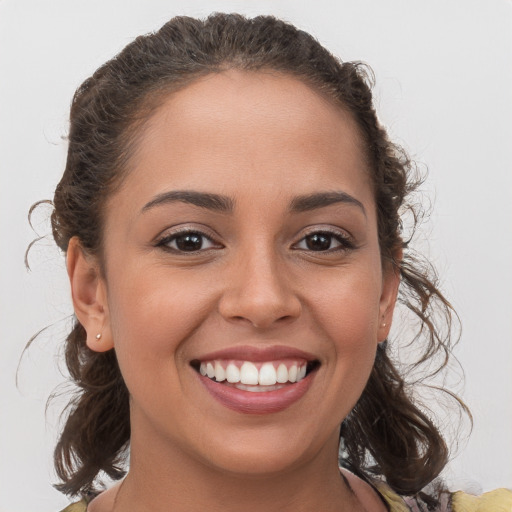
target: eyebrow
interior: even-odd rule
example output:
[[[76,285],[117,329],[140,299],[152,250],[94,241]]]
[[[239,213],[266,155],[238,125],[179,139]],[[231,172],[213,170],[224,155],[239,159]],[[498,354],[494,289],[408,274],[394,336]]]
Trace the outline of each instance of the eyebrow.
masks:
[[[292,200],[290,206],[290,210],[297,213],[304,212],[320,208],[326,207],[333,204],[340,203],[346,203],[355,205],[360,208],[366,217],[366,211],[364,205],[358,200],[356,198],[345,192],[339,191],[334,191],[332,192],[326,192],[314,193],[309,195],[299,196]]]
[[[215,194],[184,190],[180,190],[176,191],[170,191],[158,195],[144,206],[142,209],[142,213],[155,207],[158,206],[175,202],[182,202],[187,203],[210,210],[227,213],[232,212],[234,208],[234,201],[230,198],[226,196]]]
[[[157,206],[177,202],[182,202],[210,210],[225,213],[231,213],[234,209],[235,201],[227,196],[217,194],[186,190],[178,190],[161,193],[145,205],[142,209],[142,213]],[[329,192],[321,192],[295,197],[290,203],[289,209],[293,213],[299,213],[329,206],[333,204],[340,203],[352,204],[358,206],[366,217],[366,211],[363,204],[358,200],[346,192],[338,191],[333,191]]]

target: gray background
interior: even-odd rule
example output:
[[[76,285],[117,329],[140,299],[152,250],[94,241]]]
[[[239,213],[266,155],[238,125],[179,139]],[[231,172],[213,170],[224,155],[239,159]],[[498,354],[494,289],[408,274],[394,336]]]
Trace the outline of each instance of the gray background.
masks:
[[[52,489],[51,456],[60,409],[67,398],[57,398],[45,414],[46,396],[63,380],[56,366],[58,346],[66,331],[71,307],[62,257],[48,239],[39,243],[30,254],[32,272],[27,274],[23,262],[25,247],[35,237],[26,220],[30,204],[50,197],[64,167],[68,108],[74,90],[90,73],[140,33],[156,29],[174,14],[203,16],[213,11],[236,11],[249,14],[274,13],[315,34],[331,50],[345,60],[362,60],[371,64],[377,76],[376,100],[380,115],[394,139],[402,143],[420,164],[428,166],[430,176],[423,187],[435,211],[419,236],[417,247],[429,253],[442,275],[442,287],[460,314],[463,326],[462,341],[455,350],[467,377],[463,388],[456,375],[450,379],[474,412],[475,426],[469,441],[467,428],[454,432],[457,417],[442,416],[447,432],[458,441],[460,454],[450,465],[445,475],[453,487],[476,491],[512,485],[512,229],[512,2],[508,0],[438,0],[238,1],[20,0],[0,0],[0,512],[57,511],[68,501]],[[36,331],[50,324],[22,361],[18,389],[15,384],[16,367],[25,343]],[[34,215],[34,226],[40,235],[49,234],[48,211],[43,208]]]

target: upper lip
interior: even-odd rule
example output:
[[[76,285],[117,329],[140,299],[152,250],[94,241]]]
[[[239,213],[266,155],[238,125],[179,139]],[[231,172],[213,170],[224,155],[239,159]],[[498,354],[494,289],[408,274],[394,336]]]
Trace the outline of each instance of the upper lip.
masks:
[[[305,351],[292,347],[280,345],[273,345],[264,347],[246,346],[236,346],[207,353],[193,359],[201,361],[222,360],[240,360],[256,362],[264,362],[282,359],[304,359],[308,361],[318,360],[314,355]]]

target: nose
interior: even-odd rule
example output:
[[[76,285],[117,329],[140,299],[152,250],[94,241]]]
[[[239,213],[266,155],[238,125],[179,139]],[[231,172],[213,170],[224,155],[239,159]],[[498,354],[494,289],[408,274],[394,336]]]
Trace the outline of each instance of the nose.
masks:
[[[219,312],[227,321],[245,323],[260,329],[268,328],[287,322],[291,322],[300,316],[302,307],[301,302],[293,288],[285,268],[285,264],[269,251],[260,254],[253,253],[249,256],[241,254],[237,262],[228,269],[223,295],[219,302]]]

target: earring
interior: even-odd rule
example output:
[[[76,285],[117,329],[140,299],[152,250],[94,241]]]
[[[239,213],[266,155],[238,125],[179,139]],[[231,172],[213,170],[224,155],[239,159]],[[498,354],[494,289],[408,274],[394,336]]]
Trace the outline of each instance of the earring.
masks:
[[[387,324],[386,323],[382,323],[381,325],[384,329],[385,328]]]
[[[99,341],[101,339],[102,335],[101,333],[98,333],[95,338]]]

